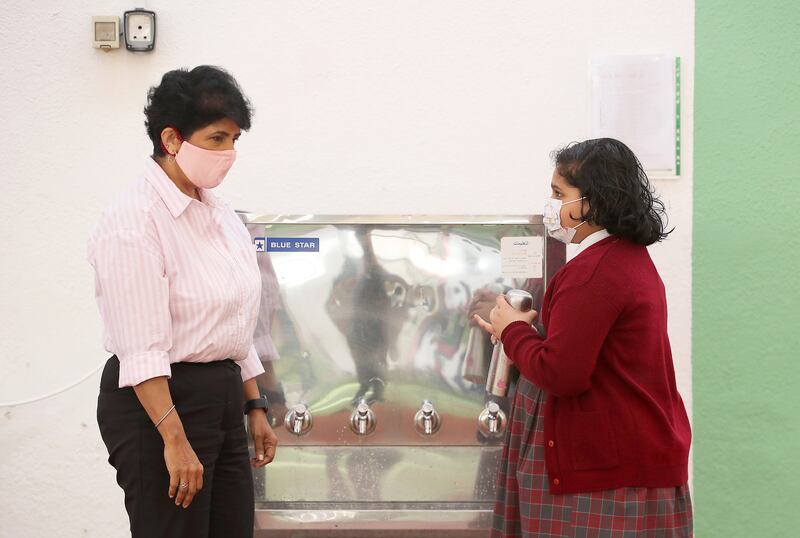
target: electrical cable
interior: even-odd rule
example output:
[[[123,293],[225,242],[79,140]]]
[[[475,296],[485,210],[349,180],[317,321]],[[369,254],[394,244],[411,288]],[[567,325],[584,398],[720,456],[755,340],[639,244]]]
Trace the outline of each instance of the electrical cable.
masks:
[[[46,394],[31,398],[8,402],[0,402],[0,407],[15,407],[29,404],[48,399],[73,388],[82,383],[94,375],[104,367],[105,362],[98,367],[76,381]]]

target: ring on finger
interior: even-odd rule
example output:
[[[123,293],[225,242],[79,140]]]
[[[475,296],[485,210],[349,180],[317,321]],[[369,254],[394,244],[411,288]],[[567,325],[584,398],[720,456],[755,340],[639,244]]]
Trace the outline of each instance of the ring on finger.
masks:
[[[184,489],[188,488],[188,482],[183,482],[178,486],[182,489]]]

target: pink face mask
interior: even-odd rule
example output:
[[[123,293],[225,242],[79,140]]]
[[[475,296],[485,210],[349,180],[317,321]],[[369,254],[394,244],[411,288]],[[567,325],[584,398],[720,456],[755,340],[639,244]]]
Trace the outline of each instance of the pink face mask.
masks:
[[[184,140],[175,157],[176,162],[187,177],[197,188],[210,189],[217,187],[221,183],[232,166],[236,158],[236,150],[207,150],[193,145]]]

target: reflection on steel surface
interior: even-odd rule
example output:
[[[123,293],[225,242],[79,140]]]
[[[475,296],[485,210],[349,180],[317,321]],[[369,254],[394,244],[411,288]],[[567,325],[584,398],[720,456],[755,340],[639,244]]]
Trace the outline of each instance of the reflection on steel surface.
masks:
[[[437,505],[430,509],[411,506],[389,507],[382,509],[367,509],[363,507],[316,509],[312,507],[296,509],[260,509],[256,511],[255,538],[277,538],[315,536],[323,536],[327,538],[374,538],[378,536],[385,538],[468,538],[484,538],[491,523],[491,506],[482,506],[469,510],[447,505]]]
[[[280,443],[276,460],[255,474],[258,506],[272,515],[263,520],[279,526],[318,524],[333,513],[339,526],[349,521],[340,508],[346,503],[361,524],[379,512],[376,503],[392,503],[391,509],[412,502],[433,522],[439,502],[469,512],[490,509],[509,398],[491,398],[485,392],[492,342],[468,320],[468,305],[480,294],[517,288],[529,291],[538,310],[554,252],[563,259],[563,249],[544,252],[544,278],[505,278],[501,270],[500,238],[544,235],[540,218],[498,217],[292,217],[243,215],[252,237],[295,239],[319,244],[319,252],[258,252],[272,263],[260,263],[265,280],[280,289],[279,305],[262,305],[264,315],[272,316],[271,336],[280,358],[271,363],[275,378],[269,382],[282,385],[286,401],[285,428],[275,428]],[[294,512],[298,503],[312,503],[307,511]],[[391,516],[392,526],[403,519]]]
[[[487,380],[487,373],[490,367],[491,355],[490,335],[479,327],[474,326],[469,329],[463,363],[462,378],[465,380],[475,384],[484,385]]]
[[[310,446],[283,446],[278,448],[279,456],[266,467],[255,471],[254,477],[258,493],[256,501],[269,508],[296,508],[298,503],[308,503],[322,510],[328,502],[339,506],[343,503],[390,503],[455,503],[465,509],[473,503],[490,503],[494,500],[497,465],[502,448],[498,446],[485,447],[481,451],[475,447],[411,446],[314,447]]]

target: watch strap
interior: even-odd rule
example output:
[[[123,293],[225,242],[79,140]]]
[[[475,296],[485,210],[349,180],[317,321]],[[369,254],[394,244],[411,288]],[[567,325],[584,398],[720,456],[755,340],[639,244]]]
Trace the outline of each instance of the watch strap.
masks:
[[[260,397],[256,399],[247,400],[244,405],[244,414],[247,414],[251,411],[255,409],[264,409],[265,413],[269,408],[269,403],[265,395]]]

